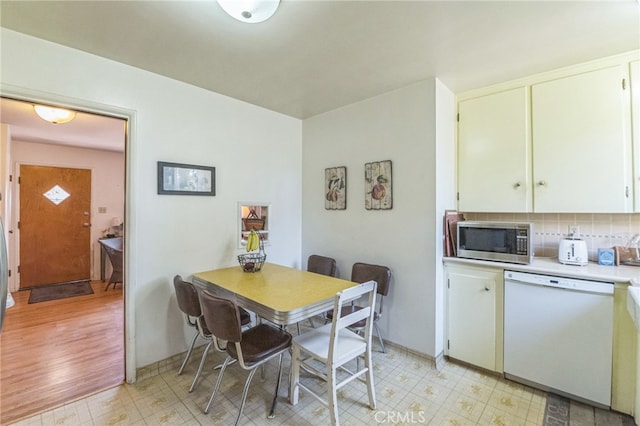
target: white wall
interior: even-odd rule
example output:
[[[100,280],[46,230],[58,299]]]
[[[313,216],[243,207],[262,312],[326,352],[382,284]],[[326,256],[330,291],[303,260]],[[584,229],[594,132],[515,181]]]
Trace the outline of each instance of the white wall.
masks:
[[[440,344],[436,345],[436,327],[442,327],[441,298],[441,241],[437,226],[442,219],[441,203],[436,202],[441,191],[436,183],[439,167],[453,168],[454,158],[441,158],[435,142],[453,145],[454,136],[450,129],[443,129],[437,136],[436,93],[451,97],[445,106],[453,108],[453,94],[446,92],[436,78],[423,82],[304,120],[303,125],[303,237],[302,260],[315,253],[333,257],[337,260],[339,277],[349,279],[353,262],[359,261],[384,265],[391,268],[393,276],[390,293],[385,302],[385,312],[380,324],[386,339],[425,354],[436,356],[442,349]],[[366,211],[364,205],[364,163],[384,160],[392,160],[393,206],[392,210]],[[324,168],[335,166],[347,166],[347,210],[324,210]],[[444,190],[450,190],[450,185],[445,183]]]
[[[15,176],[19,176],[19,165],[43,165],[59,167],[79,168],[91,170],[91,248],[91,279],[100,279],[100,248],[97,240],[105,235],[102,231],[109,228],[112,217],[124,217],[125,154],[116,152],[86,149],[67,146],[27,142],[13,139],[12,143],[11,158],[12,168],[11,173]],[[14,209],[14,217],[19,219],[19,198],[15,196]],[[106,213],[98,213],[98,207],[106,207]],[[14,193],[19,196],[19,191],[14,187]],[[19,252],[18,247],[13,247],[15,252]],[[18,288],[11,288],[12,292]]]
[[[5,90],[29,93],[74,105],[130,110],[134,118],[127,158],[127,281],[133,306],[125,308],[135,316],[135,328],[126,339],[135,341],[136,367],[144,366],[185,350],[188,337],[176,304],[171,281],[173,275],[179,273],[188,278],[193,272],[237,264],[237,201],[271,201],[269,259],[275,263],[295,265],[300,263],[301,219],[301,121],[161,76],[2,28],[0,35],[0,80]],[[156,193],[156,161],[212,165],[216,167],[216,196],[161,196]]]

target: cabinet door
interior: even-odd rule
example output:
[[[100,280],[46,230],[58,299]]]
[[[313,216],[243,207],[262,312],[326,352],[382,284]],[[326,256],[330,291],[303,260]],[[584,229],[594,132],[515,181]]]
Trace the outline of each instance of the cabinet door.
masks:
[[[630,63],[630,83],[631,99],[632,135],[634,158],[633,162],[635,174],[634,177],[634,212],[640,212],[640,61],[634,61]]]
[[[622,82],[625,75],[624,66],[615,66],[538,84],[532,86],[532,126],[534,205],[534,212],[575,212],[606,213],[627,212],[631,209],[630,176],[631,166],[629,128],[625,103],[625,94]]]
[[[527,88],[522,87],[459,102],[458,147],[458,209],[462,211],[485,212],[530,212],[531,205],[528,116]]]
[[[502,281],[502,275],[501,270],[492,271],[467,267],[448,269],[448,307],[447,314],[448,334],[448,356],[490,370],[497,370],[496,359],[496,305],[498,288]]]

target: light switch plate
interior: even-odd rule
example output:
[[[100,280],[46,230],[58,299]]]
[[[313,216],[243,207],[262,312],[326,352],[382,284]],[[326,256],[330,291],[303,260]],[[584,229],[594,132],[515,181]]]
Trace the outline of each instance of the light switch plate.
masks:
[[[105,207],[98,207],[98,213],[105,213],[107,212],[107,208]]]

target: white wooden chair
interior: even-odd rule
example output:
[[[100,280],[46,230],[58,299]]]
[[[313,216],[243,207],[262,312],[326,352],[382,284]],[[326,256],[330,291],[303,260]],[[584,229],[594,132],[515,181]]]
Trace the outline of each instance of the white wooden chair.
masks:
[[[376,406],[371,349],[371,339],[377,283],[372,280],[337,293],[335,298],[332,322],[293,338],[291,376],[289,395],[292,406],[298,403],[300,387],[329,407],[332,426],[339,425],[337,401],[337,390],[351,381],[364,375],[367,388],[370,408],[374,410]],[[326,381],[327,387],[326,399],[300,382],[300,368]],[[354,311],[341,309],[348,303],[362,297],[368,303],[359,305],[363,308]],[[348,329],[349,325],[365,320],[364,337]],[[364,367],[360,369],[360,363],[356,362],[356,371],[351,371],[344,367],[346,363],[360,357],[364,358]],[[318,361],[326,366],[323,371],[316,367]],[[346,378],[337,379],[339,372],[341,377],[346,373]]]

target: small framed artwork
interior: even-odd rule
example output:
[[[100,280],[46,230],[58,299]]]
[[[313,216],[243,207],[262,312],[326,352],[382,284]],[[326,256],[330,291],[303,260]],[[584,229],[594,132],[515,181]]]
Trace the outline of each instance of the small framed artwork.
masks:
[[[390,160],[385,161],[365,163],[365,208],[368,210],[384,210],[392,208],[392,164]]]
[[[346,167],[343,166],[339,167],[325,168],[325,186],[324,190],[325,194],[325,209],[330,210],[342,210],[346,209],[346,184],[347,182]]]
[[[198,195],[215,196],[215,167],[164,162],[157,162],[157,175],[158,194],[183,195]]]

